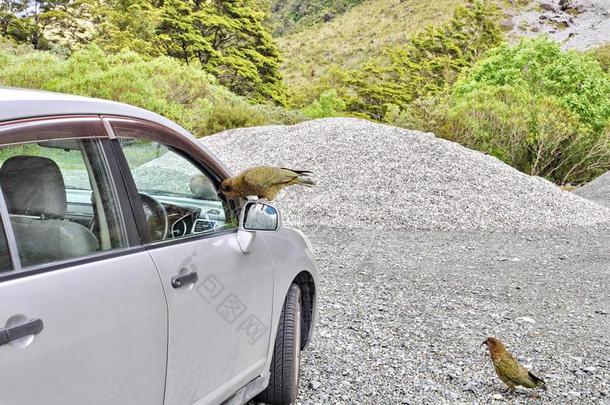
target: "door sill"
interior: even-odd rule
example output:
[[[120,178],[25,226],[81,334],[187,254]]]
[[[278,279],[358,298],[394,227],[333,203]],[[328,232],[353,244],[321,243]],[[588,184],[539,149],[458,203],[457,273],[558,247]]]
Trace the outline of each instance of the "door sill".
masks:
[[[228,399],[222,402],[222,405],[242,405],[248,402],[267,387],[269,382],[269,374],[267,373],[266,375],[258,377],[248,383],[240,389]]]

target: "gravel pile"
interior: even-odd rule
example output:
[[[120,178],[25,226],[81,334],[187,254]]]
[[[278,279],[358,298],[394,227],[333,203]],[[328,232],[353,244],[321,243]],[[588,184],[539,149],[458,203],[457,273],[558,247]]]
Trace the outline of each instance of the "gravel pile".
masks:
[[[580,196],[589,200],[595,201],[596,203],[610,207],[610,173],[609,171],[586,185],[574,191],[574,193]]]
[[[294,187],[277,196],[286,222],[299,227],[327,226],[359,229],[460,230],[476,229],[491,230],[547,229],[569,226],[586,226],[609,221],[610,210],[558,188],[546,180],[525,175],[494,158],[438,138],[431,134],[406,130],[355,119],[338,118],[311,121],[294,126],[271,126],[232,130],[204,138],[203,142],[235,172],[256,164],[269,164],[314,171],[318,186],[313,188]]]

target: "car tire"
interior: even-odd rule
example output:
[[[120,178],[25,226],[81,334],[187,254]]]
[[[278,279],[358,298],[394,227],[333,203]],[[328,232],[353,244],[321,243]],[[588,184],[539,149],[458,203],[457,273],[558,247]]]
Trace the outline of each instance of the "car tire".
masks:
[[[295,402],[298,394],[301,340],[301,292],[297,284],[292,284],[288,290],[280,317],[270,371],[270,379],[267,388],[255,398],[255,401],[277,405],[291,404]]]

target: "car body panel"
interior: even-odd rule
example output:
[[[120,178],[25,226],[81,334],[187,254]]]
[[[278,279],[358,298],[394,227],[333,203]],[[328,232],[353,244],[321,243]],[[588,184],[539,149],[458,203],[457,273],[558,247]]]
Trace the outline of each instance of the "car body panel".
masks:
[[[308,248],[309,243],[304,238],[300,232],[283,225],[277,232],[265,232],[263,236],[264,237],[273,257],[275,270],[274,291],[274,316],[271,328],[273,332],[273,342],[279,322],[279,316],[286,296],[288,291],[298,274],[305,272],[309,274],[313,280],[316,291],[313,292],[312,323],[308,335],[307,344],[311,341],[313,336],[317,319],[317,302],[319,295],[319,278],[317,266],[312,251]],[[271,344],[269,355],[267,361],[270,367],[273,348]]]
[[[196,237],[182,243],[148,249],[159,270],[166,294],[169,311],[169,339],[166,405],[188,404],[204,399],[201,403],[218,403],[233,393],[236,386],[240,387],[261,374],[266,359],[270,336],[269,326],[272,312],[273,270],[269,253],[262,238],[248,255],[244,255],[237,245],[234,230],[222,233],[204,238]],[[196,284],[178,289],[172,287],[171,279],[176,276],[195,272],[199,275]]]
[[[48,404],[161,404],[164,390],[167,336],[167,310],[158,274],[148,254],[144,250],[115,257],[12,280],[0,282],[0,327],[4,327],[9,319],[18,315],[31,319],[42,319],[45,328],[26,346],[27,339],[0,346],[0,403],[15,405]]]

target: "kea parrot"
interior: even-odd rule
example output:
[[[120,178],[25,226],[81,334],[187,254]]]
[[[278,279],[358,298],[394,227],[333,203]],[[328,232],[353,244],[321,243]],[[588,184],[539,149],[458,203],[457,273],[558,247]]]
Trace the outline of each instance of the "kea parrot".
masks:
[[[245,170],[238,175],[234,177],[224,180],[221,184],[219,191],[226,197],[232,199],[246,198],[248,196],[256,196],[270,201],[274,200],[280,190],[288,186],[297,185],[312,186],[316,184],[308,176],[312,174],[310,171],[294,170],[285,168],[270,166],[256,166]]]
[[[511,355],[501,341],[494,337],[488,337],[482,344],[487,345],[495,370],[500,379],[507,385],[509,391],[514,390],[516,386],[522,386],[528,388],[534,388],[538,387],[546,390],[546,385],[544,381],[530,372],[524,367],[518,363],[516,359]]]

